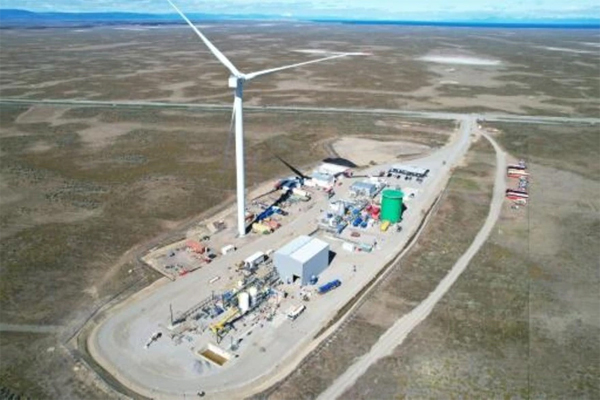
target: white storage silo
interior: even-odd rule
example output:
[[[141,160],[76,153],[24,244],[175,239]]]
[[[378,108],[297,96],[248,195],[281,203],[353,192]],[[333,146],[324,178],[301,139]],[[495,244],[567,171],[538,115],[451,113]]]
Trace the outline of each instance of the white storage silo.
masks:
[[[238,302],[239,308],[242,314],[244,314],[249,310],[250,306],[250,295],[246,292],[241,292],[238,296]]]
[[[253,286],[248,289],[248,293],[250,297],[250,306],[254,306],[256,303],[257,299],[258,289],[257,288]]]

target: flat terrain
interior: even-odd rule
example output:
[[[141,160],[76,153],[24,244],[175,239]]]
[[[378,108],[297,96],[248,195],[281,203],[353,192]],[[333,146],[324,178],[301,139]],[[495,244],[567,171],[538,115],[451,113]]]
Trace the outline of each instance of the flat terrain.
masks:
[[[215,260],[210,264],[172,283],[147,290],[106,313],[89,337],[88,348],[95,360],[126,386],[149,397],[180,399],[202,387],[211,398],[242,398],[241,393],[254,393],[257,380],[261,385],[313,345],[311,341],[365,285],[376,276],[382,267],[398,253],[418,228],[423,216],[445,185],[450,168],[459,162],[468,150],[474,124],[472,119],[466,119],[452,136],[450,144],[430,155],[410,162],[430,171],[424,182],[400,182],[395,178],[388,178],[390,185],[402,184],[402,189],[416,194],[406,200],[407,209],[403,215],[401,232],[391,229],[382,234],[377,226],[358,230],[361,242],[370,243],[369,237],[376,239],[378,244],[372,253],[349,253],[343,250],[340,241],[323,232],[316,234],[331,246],[334,257],[328,268],[319,275],[320,283],[340,279],[343,283],[341,287],[323,296],[316,295],[314,286],[274,284],[271,289],[288,293],[288,298],[271,297],[267,303],[279,303],[273,307],[266,305],[235,322],[234,329],[219,346],[229,350],[229,343],[241,343],[233,352],[236,357],[217,370],[197,359],[193,353],[216,340],[207,325],[213,318],[199,318],[196,323],[189,321],[192,327],[181,334],[181,340],[170,340],[171,332],[165,328],[169,323],[167,303],[178,313],[211,296],[232,289],[243,276],[231,267],[258,251],[280,248],[292,238],[315,231],[318,216],[327,208],[329,199],[321,192],[314,193],[310,202],[286,209],[291,216],[282,220],[283,226],[269,236],[249,235],[244,238],[234,238],[233,229],[211,235],[209,246],[224,238],[238,249],[234,253]],[[286,319],[285,311],[298,304],[303,292],[314,292],[301,317],[292,322]],[[336,198],[349,199],[348,190],[352,183],[363,178],[344,178],[342,186],[336,185]],[[160,330],[165,338],[145,350],[144,344],[155,330]],[[357,170],[357,175],[372,175],[390,167],[385,165],[376,165],[366,170]],[[363,267],[354,269],[352,265],[362,259]],[[274,318],[260,317],[272,313]],[[211,283],[216,276],[219,280]]]
[[[599,346],[600,318],[598,313],[600,278],[598,260],[600,189],[597,167],[593,167],[598,158],[598,153],[579,145],[577,153],[569,149],[575,144],[584,142],[591,133],[587,128],[572,126],[535,127],[511,125],[502,128],[498,139],[516,154],[532,161],[529,168],[532,175],[531,200],[527,207],[516,210],[506,206],[494,234],[457,283],[429,317],[393,354],[371,367],[343,397],[356,399],[401,397],[436,398],[452,396],[467,398],[567,398],[594,399],[600,396]],[[588,165],[585,175],[595,175],[590,179],[571,171]],[[591,143],[599,141],[597,131]],[[560,148],[562,152],[552,151],[552,147]]]
[[[63,344],[103,305],[126,297],[158,279],[158,274],[140,264],[137,258],[148,248],[183,236],[204,214],[211,215],[231,202],[234,193],[233,142],[228,135],[230,113],[151,108],[22,106],[1,106],[0,115],[0,394],[15,393],[37,398],[100,398],[115,397]],[[373,367],[351,391],[354,397],[378,397],[404,393],[416,397],[437,397],[450,391],[466,397],[490,397],[514,394],[518,397],[598,398],[598,319],[598,226],[599,134],[596,126],[515,124],[484,124],[503,131],[497,137],[508,152],[531,162],[533,200],[526,210],[505,210],[499,230],[444,301],[392,357]],[[371,51],[373,56],[337,60],[271,76],[248,85],[245,98],[249,104],[475,112],[494,111],[519,114],[599,117],[600,69],[597,31],[451,29],[381,26],[307,25],[257,25],[238,22],[206,25],[206,34],[245,72],[311,59],[320,55],[300,50]],[[167,29],[119,30],[108,28],[89,29],[1,30],[0,98],[46,99],[131,100],[230,104],[233,96],[226,86],[227,72],[212,58],[189,29],[182,26]],[[333,351],[309,359],[288,381],[268,393],[274,398],[314,398],[388,327],[427,295],[475,234],[488,206],[491,153],[478,143],[465,166],[452,179],[447,196],[422,243],[386,283],[329,345]],[[324,157],[345,156],[365,164],[383,158],[408,157],[442,146],[455,123],[358,114],[276,113],[255,111],[246,115],[248,185],[290,174],[270,153],[275,152],[297,166],[310,166]],[[357,149],[357,143],[373,152],[372,157]]]
[[[229,204],[233,193],[233,144],[228,135],[229,114],[220,112],[215,113],[102,108],[9,107],[0,109],[1,127],[0,215],[1,295],[0,319],[13,327],[10,334],[2,334],[2,383],[8,387],[35,397],[60,397],[91,398],[93,389],[82,367],[74,376],[75,361],[61,346],[97,309],[118,295],[126,296],[157,279],[158,275],[137,261],[143,250],[165,241],[182,237],[202,212]],[[420,151],[428,151],[444,144],[455,126],[453,122],[437,122],[433,125],[398,118],[362,115],[332,118],[322,114],[294,114],[248,113],[247,118],[247,176],[250,186],[291,173],[272,156],[272,151],[297,166],[310,165],[325,157],[354,156],[342,149],[337,152],[332,144],[337,138],[376,139],[372,146],[385,142],[394,146],[396,140],[409,142]],[[23,329],[31,345],[20,352],[11,351],[22,340],[16,329]],[[40,326],[36,335],[31,333],[30,326]],[[72,382],[57,387],[54,382]],[[46,352],[52,346],[56,351]]]
[[[495,29],[275,23],[268,25],[239,22],[202,24],[205,33],[243,73],[304,61],[324,55],[314,50],[373,52],[373,56],[359,56],[334,60],[276,74],[253,81],[245,89],[245,101],[252,105],[308,105],[334,107],[353,106],[414,110],[499,111],[522,114],[599,116],[600,73],[598,35],[596,30]],[[26,30],[2,30],[0,97],[81,99],[96,100],[159,100],[177,102],[205,102],[230,104],[233,96],[226,86],[228,72],[204,47],[189,27],[179,26],[156,29],[122,30],[113,28]]]

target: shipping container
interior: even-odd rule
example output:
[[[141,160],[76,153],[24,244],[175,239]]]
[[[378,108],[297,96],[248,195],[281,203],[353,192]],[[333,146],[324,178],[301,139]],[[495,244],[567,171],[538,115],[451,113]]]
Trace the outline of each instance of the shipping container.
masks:
[[[341,285],[341,281],[337,279],[332,281],[331,281],[323,285],[318,288],[318,293],[320,294],[324,294],[340,286]]]
[[[256,252],[256,253],[244,260],[244,266],[247,268],[254,268],[263,263],[266,259],[266,255],[262,252]]]

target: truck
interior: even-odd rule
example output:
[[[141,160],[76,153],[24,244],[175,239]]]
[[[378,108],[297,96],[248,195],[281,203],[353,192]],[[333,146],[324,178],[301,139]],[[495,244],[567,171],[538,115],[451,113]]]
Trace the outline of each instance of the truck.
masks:
[[[334,280],[329,282],[323,285],[318,288],[318,293],[322,295],[340,286],[341,285],[341,281],[337,279]]]
[[[288,310],[286,316],[287,314],[288,319],[293,320],[295,320],[301,313],[305,311],[306,307],[305,305],[296,305],[298,306],[293,306]]]
[[[235,246],[230,244],[231,245],[227,245],[222,248],[221,251],[223,255],[226,255],[230,253],[235,251],[236,249],[236,247]]]

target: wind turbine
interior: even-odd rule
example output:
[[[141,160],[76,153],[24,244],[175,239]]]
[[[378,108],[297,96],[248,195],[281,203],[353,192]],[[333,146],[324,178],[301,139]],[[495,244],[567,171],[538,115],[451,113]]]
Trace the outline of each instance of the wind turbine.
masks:
[[[232,125],[235,121],[236,176],[237,208],[237,217],[238,233],[241,238],[246,235],[245,215],[245,183],[244,160],[243,115],[243,89],[245,82],[261,76],[283,70],[328,60],[354,55],[365,55],[365,53],[339,53],[326,57],[294,64],[245,74],[241,72],[231,63],[229,59],[214,46],[194,25],[187,17],[171,0],[167,0],[170,4],[194,31],[220,62],[230,71],[231,75],[228,81],[228,86],[234,90],[234,100],[232,114]]]

